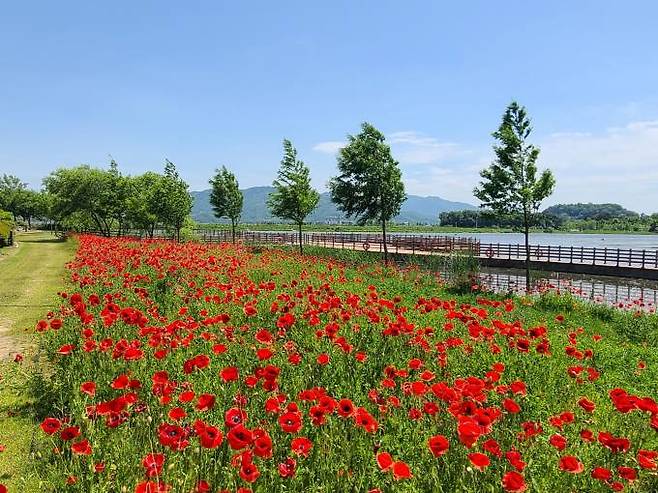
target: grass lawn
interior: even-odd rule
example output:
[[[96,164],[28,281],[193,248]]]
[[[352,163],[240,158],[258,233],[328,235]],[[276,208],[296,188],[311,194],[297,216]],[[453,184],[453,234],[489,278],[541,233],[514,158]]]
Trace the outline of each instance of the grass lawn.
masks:
[[[72,258],[74,251],[74,242],[60,241],[48,233],[17,234],[17,247],[0,249],[0,419],[2,423],[0,430],[0,445],[4,445],[4,450],[0,455],[0,484],[5,484],[9,491],[39,491],[38,481],[31,467],[32,462],[29,457],[36,420],[36,412],[33,400],[25,390],[32,371],[38,363],[32,334],[35,323],[49,308],[53,307],[56,294],[63,286],[62,280],[65,270],[65,263]],[[20,365],[13,361],[16,353],[24,354],[24,360]]]

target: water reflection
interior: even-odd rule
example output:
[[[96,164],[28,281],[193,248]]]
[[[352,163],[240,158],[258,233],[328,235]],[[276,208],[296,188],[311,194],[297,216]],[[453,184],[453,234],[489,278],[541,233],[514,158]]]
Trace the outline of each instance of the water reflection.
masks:
[[[596,303],[614,305],[620,308],[630,310],[641,310],[655,313],[658,302],[658,282],[651,281],[580,274],[569,274],[556,272],[544,273],[534,272],[533,277],[533,293],[552,291],[564,293],[570,293],[577,297]],[[479,275],[479,282],[488,289],[498,292],[510,292],[521,294],[525,293],[525,274],[523,270],[507,269],[482,269]]]

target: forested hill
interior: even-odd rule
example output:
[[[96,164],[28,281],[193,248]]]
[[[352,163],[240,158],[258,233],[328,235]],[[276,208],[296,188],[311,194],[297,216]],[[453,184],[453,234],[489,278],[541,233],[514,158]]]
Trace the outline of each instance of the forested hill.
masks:
[[[560,204],[549,207],[543,213],[549,214],[567,219],[586,220],[602,220],[611,219],[634,218],[639,217],[638,213],[628,210],[618,204],[608,203],[599,204],[591,203],[577,203],[573,204]]]
[[[398,222],[423,223],[437,224],[439,212],[469,209],[476,209],[473,205],[465,203],[449,201],[436,196],[426,197],[408,195],[407,199],[403,205],[399,216],[394,219]],[[244,198],[243,210],[241,221],[251,223],[278,222],[269,212],[266,203],[268,196],[274,189],[270,187],[253,187],[242,190]],[[329,223],[344,220],[344,216],[331,201],[329,193],[325,192],[321,194],[317,209],[309,217],[307,222],[316,222]],[[192,213],[193,219],[199,222],[206,223],[219,222],[214,216],[209,202],[210,190],[191,192],[194,202]]]

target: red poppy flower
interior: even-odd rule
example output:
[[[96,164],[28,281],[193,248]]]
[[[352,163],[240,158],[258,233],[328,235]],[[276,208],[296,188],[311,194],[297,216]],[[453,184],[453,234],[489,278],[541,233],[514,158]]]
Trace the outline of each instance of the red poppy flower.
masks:
[[[408,465],[401,461],[397,461],[392,465],[393,476],[395,480],[408,479],[412,478],[412,474],[410,469]]]
[[[381,471],[388,471],[392,467],[394,462],[392,457],[389,453],[385,452],[379,452],[376,457],[377,464]]]
[[[60,434],[60,438],[65,441],[68,441],[73,439],[79,436],[80,435],[80,431],[79,427],[74,426],[70,426],[63,429]]]
[[[61,355],[70,355],[75,348],[75,345],[71,344],[67,344],[60,347],[57,353]]]
[[[617,469],[619,476],[627,480],[628,481],[633,481],[637,479],[638,475],[637,471],[635,468],[624,466],[618,466]]]
[[[227,435],[227,439],[231,448],[235,450],[240,450],[245,448],[253,441],[253,437],[251,431],[245,428],[241,423],[231,428]]]
[[[89,381],[81,384],[80,388],[81,392],[82,392],[92,397],[95,396],[96,392],[96,385],[93,381]]]
[[[260,473],[256,465],[250,462],[246,462],[248,463],[243,463],[240,469],[239,474],[241,478],[247,482],[251,483],[255,482],[260,475]]]
[[[503,400],[503,406],[507,412],[514,414],[518,413],[521,411],[521,407],[512,399],[507,398]]]
[[[240,424],[247,422],[247,415],[245,411],[236,407],[228,409],[225,413],[225,424],[227,428],[231,428]]]
[[[468,454],[469,460],[474,467],[482,471],[490,465],[490,460],[487,455],[481,453],[472,453]]]
[[[609,469],[602,467],[596,467],[592,470],[591,474],[592,478],[603,481],[607,481],[611,479],[612,477],[612,473]]]
[[[71,447],[72,452],[78,455],[89,455],[92,453],[92,449],[87,439],[84,439],[80,441],[72,444]]]
[[[354,411],[354,406],[351,400],[347,399],[341,399],[338,403],[337,411],[340,416],[345,417],[349,417],[353,415]]]
[[[510,471],[505,473],[502,479],[502,486],[506,492],[515,493],[523,493],[527,487],[523,475],[515,471]]]
[[[199,396],[195,409],[198,411],[207,411],[213,408],[215,403],[215,396],[212,394],[203,394]]]
[[[481,434],[481,430],[478,424],[473,420],[469,418],[461,417],[458,426],[458,437],[461,443],[465,445],[467,448],[471,448],[477,441]]]
[[[199,439],[199,441],[202,447],[208,449],[213,449],[219,446],[223,440],[223,434],[218,428],[206,424],[199,420],[196,420],[194,427]]]
[[[236,367],[227,367],[220,371],[220,376],[224,382],[229,383],[227,382],[237,381],[239,377],[238,368]]]
[[[444,454],[448,451],[449,447],[449,442],[445,436],[441,435],[436,435],[428,439],[428,447],[434,456],[438,457]]]
[[[173,425],[168,423],[162,423],[158,429],[158,437],[160,444],[173,450],[177,451],[185,449],[189,445],[188,436],[188,432],[183,428],[177,425]]]
[[[207,481],[203,480],[199,480],[196,485],[194,491],[194,493],[208,493],[212,490],[210,485]]]
[[[286,478],[293,477],[296,471],[296,462],[294,458],[287,457],[285,461],[279,464],[278,468],[279,474],[282,478]]]
[[[280,426],[282,430],[288,433],[296,433],[300,430],[302,426],[301,415],[295,412],[286,412],[279,417],[278,421]]]
[[[496,457],[501,458],[503,454],[499,444],[495,439],[490,439],[485,441],[482,445],[483,449],[490,454]]]
[[[630,447],[630,442],[628,439],[620,437],[613,437],[610,433],[604,432],[599,432],[598,437],[598,441],[604,446],[610,449],[614,453],[624,452],[624,453],[628,451]]]
[[[567,441],[562,435],[558,434],[553,434],[549,439],[549,443],[558,450],[561,451],[565,449],[567,444]]]
[[[591,413],[595,410],[595,403],[585,397],[583,397],[579,399],[578,403],[580,407],[586,411],[586,412]]]
[[[559,464],[559,468],[564,471],[569,473],[576,474],[581,473],[584,469],[583,465],[576,457],[572,456],[564,456],[560,458]]]
[[[293,453],[299,456],[307,457],[312,447],[312,442],[308,438],[304,437],[295,437],[291,442],[291,449]]]
[[[149,453],[143,458],[142,463],[143,467],[146,469],[146,473],[147,477],[155,477],[160,475],[162,470],[165,458],[164,454],[160,453]]]
[[[273,453],[273,443],[271,438],[269,434],[265,430],[261,429],[255,429],[252,433],[254,438],[253,443],[253,451],[255,455],[261,458],[266,459],[271,457]]]
[[[46,434],[51,435],[55,434],[61,428],[61,423],[58,419],[50,417],[46,417],[40,425],[41,428]]]
[[[658,466],[656,460],[658,457],[658,452],[654,451],[646,450],[639,450],[637,456],[638,464],[644,469],[651,470],[655,470]]]

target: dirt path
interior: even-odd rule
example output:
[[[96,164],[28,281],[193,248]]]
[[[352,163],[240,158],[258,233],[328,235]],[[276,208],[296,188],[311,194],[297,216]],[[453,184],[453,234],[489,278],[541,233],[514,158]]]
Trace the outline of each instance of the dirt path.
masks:
[[[34,330],[36,322],[58,303],[56,293],[62,289],[66,262],[74,256],[75,243],[59,241],[48,233],[19,233],[17,237],[17,246],[0,249],[0,444],[4,450],[0,455],[0,484],[4,484],[10,492],[17,491],[28,493],[43,491],[32,450],[34,434],[38,424],[38,412],[35,397],[29,389],[31,378],[38,373],[42,361],[34,358],[30,347],[35,343]],[[20,364],[13,361],[17,353],[25,355]]]
[[[0,360],[13,359],[16,353],[22,353],[29,344],[30,338],[28,337],[36,322],[54,303],[57,290],[61,288],[66,263],[74,253],[72,244],[61,241],[47,233],[26,233],[17,235],[16,246],[0,250],[0,316]]]

